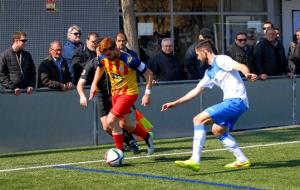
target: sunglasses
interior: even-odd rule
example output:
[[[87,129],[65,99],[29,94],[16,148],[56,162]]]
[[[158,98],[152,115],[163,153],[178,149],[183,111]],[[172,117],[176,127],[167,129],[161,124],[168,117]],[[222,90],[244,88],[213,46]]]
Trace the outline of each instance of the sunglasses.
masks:
[[[77,33],[71,33],[74,34],[75,36],[79,36],[83,35],[79,32],[75,32]]]
[[[22,41],[23,43],[27,42],[27,39],[23,39],[18,41]]]
[[[244,42],[248,40],[246,39],[236,39],[240,42],[244,41]]]

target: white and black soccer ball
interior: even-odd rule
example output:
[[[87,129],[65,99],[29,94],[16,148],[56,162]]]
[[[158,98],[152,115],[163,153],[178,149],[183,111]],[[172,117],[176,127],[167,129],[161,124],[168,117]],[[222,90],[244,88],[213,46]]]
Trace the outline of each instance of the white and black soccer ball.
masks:
[[[105,154],[105,161],[109,166],[116,167],[121,166],[123,162],[124,157],[124,153],[120,150],[116,148],[112,148],[108,150]]]

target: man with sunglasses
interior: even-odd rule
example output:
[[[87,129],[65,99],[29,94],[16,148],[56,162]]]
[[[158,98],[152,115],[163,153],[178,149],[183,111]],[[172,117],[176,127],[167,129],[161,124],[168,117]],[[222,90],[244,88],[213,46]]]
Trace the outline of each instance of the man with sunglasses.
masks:
[[[12,39],[12,46],[0,54],[0,82],[3,89],[9,89],[13,90],[15,96],[19,96],[21,89],[25,89],[28,94],[31,94],[36,84],[36,72],[34,63],[32,57],[30,53],[24,50],[27,40],[27,36],[25,32],[14,32]]]
[[[230,56],[232,59],[240,63],[247,65],[252,72],[253,72],[252,59],[253,61],[253,47],[247,45],[247,33],[243,32],[238,32],[235,36],[235,41],[233,44],[229,46],[226,52],[226,55]]]
[[[73,79],[74,75],[72,64],[72,58],[74,54],[74,51],[79,47],[83,46],[83,44],[81,41],[80,36],[82,35],[81,33],[81,29],[80,27],[76,25],[73,25],[69,27],[67,33],[67,42],[64,44],[62,53],[63,52],[62,56],[65,60],[66,59],[72,79]]]

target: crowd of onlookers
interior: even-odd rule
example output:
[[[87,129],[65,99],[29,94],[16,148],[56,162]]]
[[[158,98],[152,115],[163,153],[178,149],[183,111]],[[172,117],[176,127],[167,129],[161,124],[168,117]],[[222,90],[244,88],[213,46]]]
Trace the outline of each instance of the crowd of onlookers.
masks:
[[[67,35],[67,42],[64,44],[57,40],[53,40],[49,45],[49,54],[47,58],[40,63],[36,73],[36,69],[31,54],[24,49],[27,41],[27,36],[25,32],[15,32],[12,37],[12,46],[0,54],[0,83],[3,89],[12,89],[15,95],[20,94],[21,89],[25,89],[30,94],[36,86],[40,88],[46,87],[63,91],[69,90],[76,86],[81,75],[84,67],[90,65],[97,65],[96,52],[96,45],[101,39],[97,32],[89,32],[84,45],[81,40],[81,28],[76,25],[73,25],[68,28]],[[247,33],[243,31],[236,33],[234,43],[227,48],[225,54],[240,63],[245,64],[250,68],[251,72],[256,73],[261,80],[266,80],[270,76],[287,75],[291,77],[294,74],[300,74],[300,29],[297,30],[293,41],[290,45],[287,56],[285,55],[285,51],[280,39],[280,31],[270,22],[266,21],[263,25],[264,36],[260,39],[250,39]],[[201,79],[209,65],[203,64],[196,58],[195,47],[197,41],[188,48],[185,55],[184,63],[181,63],[174,54],[173,45],[173,40],[170,38],[165,38],[161,40],[160,49],[157,53],[149,58],[146,63],[153,73],[156,81],[165,81]],[[114,37],[116,48],[125,51],[134,57],[138,57],[137,53],[131,50],[126,47],[127,41],[126,35],[119,31]],[[210,29],[202,28],[199,33],[198,39],[209,39],[213,41],[213,35]],[[94,67],[86,79],[86,84],[90,85],[93,79]],[[217,48],[213,47],[214,54],[218,54]]]

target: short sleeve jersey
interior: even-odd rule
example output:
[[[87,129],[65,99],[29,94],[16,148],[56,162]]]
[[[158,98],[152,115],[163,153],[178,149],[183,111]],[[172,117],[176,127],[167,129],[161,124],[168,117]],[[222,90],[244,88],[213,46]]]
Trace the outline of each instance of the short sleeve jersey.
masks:
[[[199,83],[198,85],[202,87],[206,87],[211,88],[215,85],[219,86],[222,89],[223,93],[223,99],[237,98],[241,98],[245,103],[248,107],[248,100],[245,86],[244,85],[243,81],[238,71],[232,69],[235,64],[239,64],[230,57],[225,55],[216,55],[214,59],[213,63],[209,69],[208,68],[203,78]]]
[[[99,62],[99,66],[104,68],[109,76],[109,77],[111,84],[111,90],[112,96],[123,95],[137,95],[138,93],[138,85],[136,76],[136,72],[144,73],[147,69],[147,66],[137,58],[132,57],[131,55],[125,52],[121,51],[120,57],[117,59],[112,61],[108,60],[105,56],[101,55],[98,58]]]

